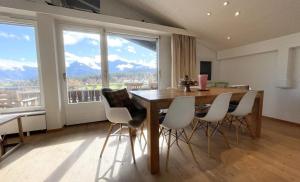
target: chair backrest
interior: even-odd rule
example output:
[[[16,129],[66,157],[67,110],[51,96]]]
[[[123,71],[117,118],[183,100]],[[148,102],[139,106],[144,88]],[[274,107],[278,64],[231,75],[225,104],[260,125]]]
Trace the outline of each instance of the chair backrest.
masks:
[[[231,114],[237,116],[245,116],[252,112],[252,109],[254,104],[255,98],[257,94],[257,91],[251,90],[250,90],[243,96],[239,103],[237,107]]]
[[[232,95],[232,93],[223,93],[219,95],[218,95],[213,102],[208,112],[204,118],[202,118],[203,120],[211,122],[215,122],[222,121],[224,118],[227,112],[229,107],[229,103]]]
[[[186,127],[192,121],[194,117],[195,109],[195,97],[191,96],[179,96],[181,97],[176,97],[173,101],[170,106],[163,122],[163,125],[168,128],[173,129],[178,129]]]
[[[103,103],[105,108],[106,118],[107,116],[109,120],[109,118],[111,113],[109,111],[111,107],[110,106],[110,105],[107,100],[103,93],[107,91],[112,91],[112,89],[108,88],[102,88],[101,91],[101,100]]]
[[[107,100],[104,95],[101,95],[101,100],[104,105],[105,109],[106,116],[109,117],[110,116],[110,112],[109,111],[111,107],[110,106]]]

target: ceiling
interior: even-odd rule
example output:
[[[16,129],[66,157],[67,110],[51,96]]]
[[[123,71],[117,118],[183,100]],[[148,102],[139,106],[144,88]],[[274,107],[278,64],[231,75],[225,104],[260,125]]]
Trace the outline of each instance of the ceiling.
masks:
[[[143,14],[157,20],[162,24],[177,27],[184,28],[194,33],[209,46],[215,49],[220,50],[239,46],[255,42],[269,39],[293,33],[300,32],[300,0],[227,0],[229,3],[228,7],[223,5],[225,0],[118,0]],[[236,11],[240,11],[240,15],[236,17],[234,15]],[[211,16],[207,16],[207,12],[211,12]],[[230,41],[226,38],[230,36]]]

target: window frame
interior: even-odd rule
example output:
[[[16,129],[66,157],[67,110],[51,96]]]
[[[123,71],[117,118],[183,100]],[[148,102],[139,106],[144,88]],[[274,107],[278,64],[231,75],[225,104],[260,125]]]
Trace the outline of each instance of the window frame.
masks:
[[[87,102],[73,103],[68,103],[68,95],[67,85],[62,75],[61,74],[65,73],[65,58],[64,53],[65,51],[63,37],[63,31],[67,30],[71,31],[87,33],[100,33],[100,43],[101,65],[101,71],[102,87],[109,87],[109,78],[108,57],[108,49],[107,38],[109,34],[112,34],[120,36],[127,36],[143,40],[156,40],[156,52],[157,66],[156,70],[157,74],[157,83],[159,88],[160,76],[159,66],[160,64],[160,58],[159,54],[160,48],[159,49],[160,36],[156,34],[148,33],[141,32],[115,28],[112,28],[99,25],[95,25],[85,24],[77,22],[73,22],[62,20],[57,22],[56,34],[57,40],[58,57],[59,63],[60,79],[61,91],[63,95],[64,104],[79,104]],[[101,100],[98,102],[102,102]]]
[[[101,60],[99,60],[101,64],[101,69],[100,71],[102,83],[102,87],[104,87],[105,83],[105,81],[103,73],[103,56],[103,36],[105,33],[103,28],[96,26],[76,25],[64,22],[59,22],[57,31],[58,47],[59,60],[58,62],[59,68],[60,80],[61,90],[64,102],[63,104],[72,105],[72,104],[91,103],[89,102],[85,102],[71,103],[69,102],[67,81],[62,74],[66,74],[66,70],[65,63],[66,63],[65,56],[65,51],[64,40],[63,36],[64,36],[63,32],[66,31],[70,31],[84,33],[90,33],[99,34],[100,36],[100,54]],[[101,100],[99,101],[91,101],[94,102],[101,102]]]
[[[34,28],[36,56],[37,56],[36,59],[37,63],[39,84],[40,90],[40,106],[21,107],[9,108],[4,109],[0,109],[0,114],[5,114],[21,112],[28,112],[33,111],[44,110],[45,108],[44,90],[43,85],[43,81],[41,71],[41,64],[39,50],[39,45],[37,27],[37,22],[33,20],[28,20],[12,18],[8,17],[10,18],[1,17],[0,22],[2,24],[12,25],[21,26],[29,26]]]
[[[152,35],[145,33],[129,31],[116,29],[108,29],[108,30],[105,37],[107,41],[107,39],[109,35],[113,35],[123,37],[135,38],[141,40],[148,40],[150,41],[155,40],[156,44],[156,61],[157,59],[156,66],[156,70],[157,76],[156,74],[157,83],[157,87],[159,87],[159,79],[160,75],[159,70],[159,61],[160,63],[159,54],[159,41],[160,37],[156,35]],[[109,74],[108,61],[108,57],[106,57],[107,65],[107,77],[108,87],[109,85]],[[106,44],[107,53],[108,55],[108,44]]]

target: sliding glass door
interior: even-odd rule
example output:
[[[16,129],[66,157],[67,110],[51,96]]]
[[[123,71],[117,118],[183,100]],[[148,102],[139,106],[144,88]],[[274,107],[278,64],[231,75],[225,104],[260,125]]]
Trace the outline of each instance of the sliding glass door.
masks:
[[[139,89],[157,89],[158,85],[158,71],[157,64],[158,66],[157,53],[157,39],[153,38],[148,38],[136,36],[123,35],[119,34],[108,34],[107,37],[108,63],[109,83],[109,87],[113,89],[127,88],[128,90]]]

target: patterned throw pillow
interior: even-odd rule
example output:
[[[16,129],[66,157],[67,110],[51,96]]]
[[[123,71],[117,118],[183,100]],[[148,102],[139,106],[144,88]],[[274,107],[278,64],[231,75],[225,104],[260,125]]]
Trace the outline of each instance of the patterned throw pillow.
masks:
[[[111,107],[126,107],[132,115],[133,112],[134,114],[135,107],[134,103],[132,101],[129,96],[128,92],[127,92],[126,88],[123,89],[115,91],[103,91],[103,95],[104,95],[108,102]]]

